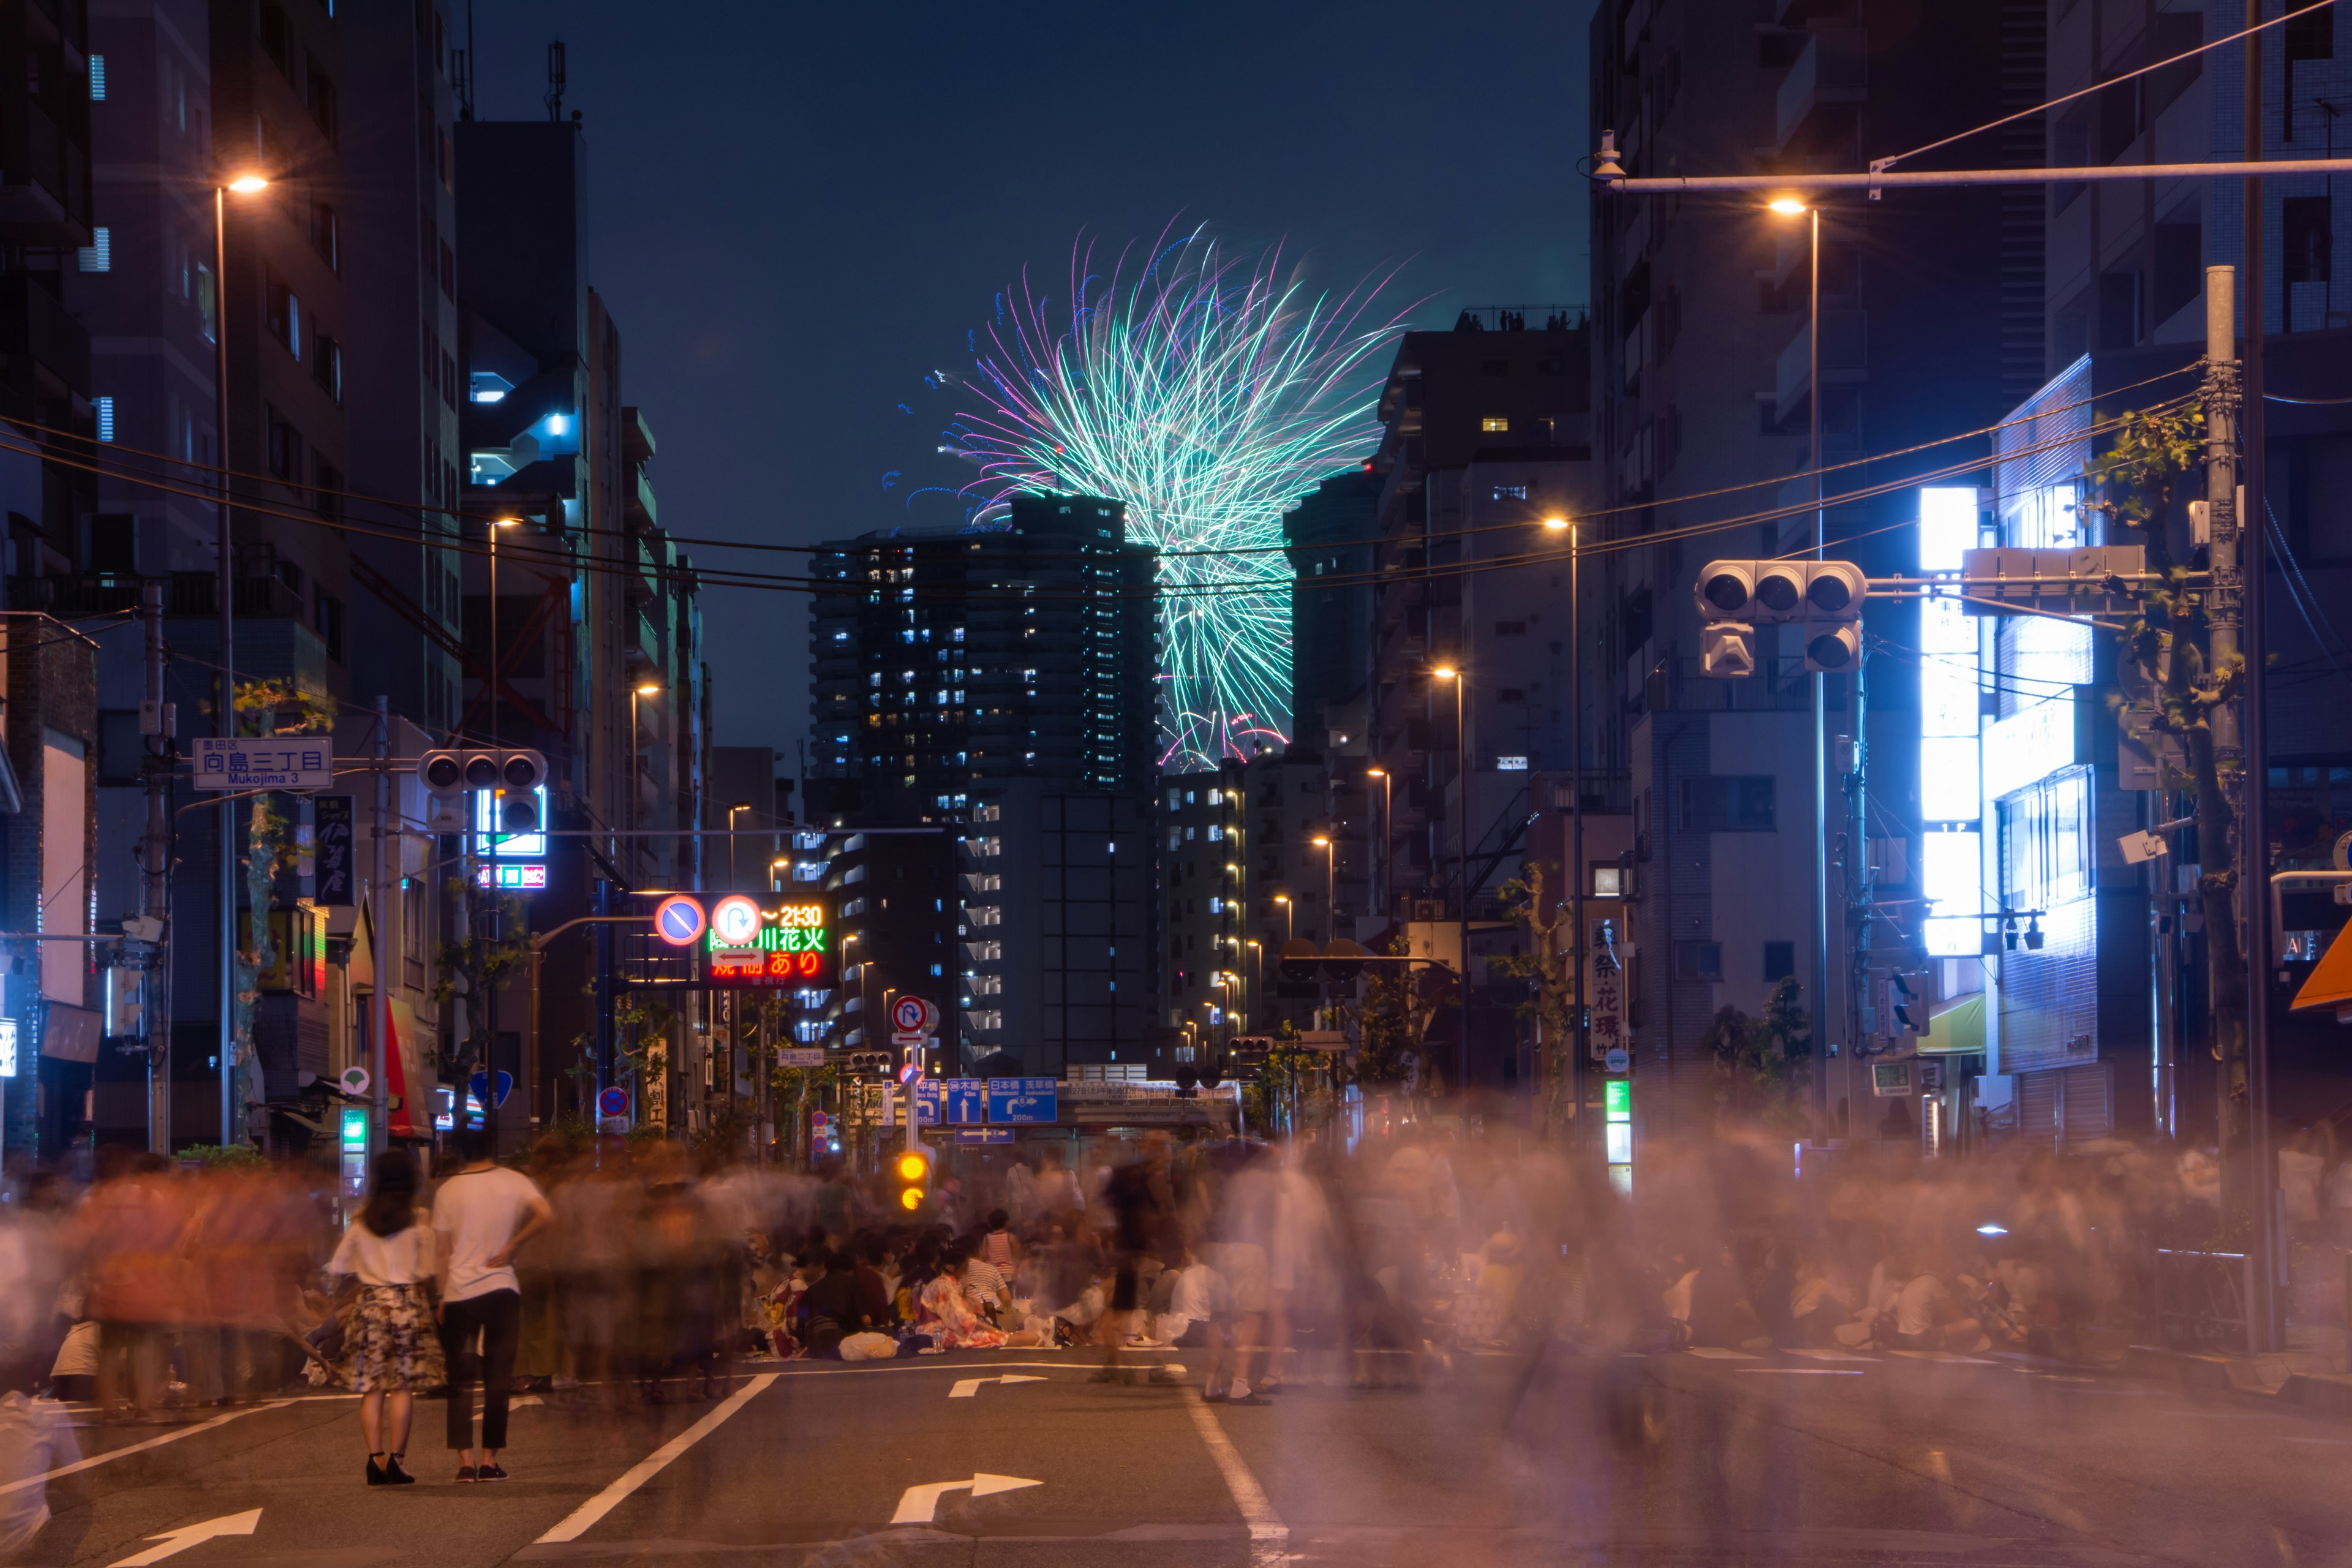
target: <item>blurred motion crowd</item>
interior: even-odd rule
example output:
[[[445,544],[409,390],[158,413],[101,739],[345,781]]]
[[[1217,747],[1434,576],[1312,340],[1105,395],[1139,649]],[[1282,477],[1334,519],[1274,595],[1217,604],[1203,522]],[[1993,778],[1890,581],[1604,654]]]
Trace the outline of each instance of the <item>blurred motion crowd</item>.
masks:
[[[2155,1247],[2207,1244],[2219,1226],[2210,1162],[2115,1144],[2089,1152],[1896,1163],[1844,1157],[1797,1175],[1785,1142],[1646,1151],[1634,1197],[1558,1150],[1416,1137],[1280,1146],[1149,1133],[1133,1142],[1031,1145],[944,1176],[911,1215],[891,1206],[883,1183],[832,1165],[812,1175],[733,1163],[702,1167],[677,1142],[538,1147],[519,1163],[547,1195],[553,1218],[515,1253],[521,1300],[515,1384],[604,1400],[712,1397],[740,1356],[863,1360],[1005,1345],[1101,1347],[1108,1376],[1127,1349],[1205,1348],[1211,1396],[1248,1400],[1276,1388],[1299,1355],[1322,1351],[1358,1382],[1417,1381],[1457,1352],[1528,1350],[1555,1338],[1622,1347],[1738,1346],[2083,1352],[2094,1328],[2149,1328]],[[106,1148],[87,1187],[47,1173],[25,1180],[0,1223],[0,1387],[99,1402],[106,1419],[159,1420],[302,1384],[350,1384],[358,1283],[327,1272],[340,1239],[332,1188],[307,1166],[185,1171],[153,1155]],[[2322,1155],[2299,1217],[2352,1182]],[[425,1335],[417,1386],[444,1385],[440,1347]],[[426,1182],[416,1206],[429,1216],[438,1184]]]

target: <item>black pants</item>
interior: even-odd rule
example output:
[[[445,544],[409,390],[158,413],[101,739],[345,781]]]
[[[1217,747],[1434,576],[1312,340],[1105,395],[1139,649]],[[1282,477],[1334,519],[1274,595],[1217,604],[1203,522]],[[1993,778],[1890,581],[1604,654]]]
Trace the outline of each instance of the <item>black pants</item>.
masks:
[[[448,1373],[447,1446],[455,1451],[474,1447],[472,1386],[478,1375],[484,1386],[484,1411],[480,1447],[493,1451],[506,1447],[511,1380],[520,1339],[520,1297],[514,1290],[499,1290],[445,1304],[440,1332]],[[482,1346],[478,1360],[473,1348],[478,1333]]]

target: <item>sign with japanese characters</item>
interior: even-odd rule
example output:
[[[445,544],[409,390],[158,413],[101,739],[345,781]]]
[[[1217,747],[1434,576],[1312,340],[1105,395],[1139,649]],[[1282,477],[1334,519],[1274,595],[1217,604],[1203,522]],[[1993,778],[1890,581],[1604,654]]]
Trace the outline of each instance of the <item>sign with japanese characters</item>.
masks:
[[[1059,1079],[1049,1078],[992,1078],[986,1080],[987,1120],[993,1124],[1051,1124],[1058,1119]]]
[[[979,1079],[955,1079],[943,1081],[947,1121],[955,1124],[981,1123],[984,1119],[986,1097],[986,1081]]]
[[[350,795],[321,795],[313,799],[315,833],[313,853],[315,871],[316,901],[322,906],[349,907],[353,903],[354,877],[352,855],[353,802]]]
[[[329,737],[279,737],[265,738],[200,737],[194,740],[194,788],[230,791],[274,790],[298,792],[320,790],[331,786],[334,759]]]

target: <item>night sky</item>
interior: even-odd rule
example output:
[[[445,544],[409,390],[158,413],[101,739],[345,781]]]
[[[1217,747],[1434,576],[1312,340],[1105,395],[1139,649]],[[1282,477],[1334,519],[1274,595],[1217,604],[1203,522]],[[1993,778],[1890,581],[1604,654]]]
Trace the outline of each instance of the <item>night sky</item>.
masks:
[[[659,447],[652,471],[662,523],[676,534],[793,543],[960,515],[952,498],[908,491],[963,481],[971,470],[932,454],[953,402],[921,383],[929,369],[968,370],[967,336],[1022,270],[1058,295],[1081,232],[1110,247],[1204,223],[1229,247],[1281,242],[1315,284],[1344,290],[1367,273],[1402,266],[1389,296],[1418,326],[1447,325],[1463,304],[1584,302],[1584,38],[1590,6],[1576,0],[1429,4],[1200,0],[1178,5],[695,3],[686,0],[476,0],[478,116],[542,119],[548,41],[567,44],[566,112],[583,111],[590,169],[590,276],[624,332],[624,395],[645,410]],[[799,596],[735,589],[703,595],[719,744],[773,744],[794,773],[806,716],[805,623]],[[698,561],[800,572],[805,559],[693,550]]]

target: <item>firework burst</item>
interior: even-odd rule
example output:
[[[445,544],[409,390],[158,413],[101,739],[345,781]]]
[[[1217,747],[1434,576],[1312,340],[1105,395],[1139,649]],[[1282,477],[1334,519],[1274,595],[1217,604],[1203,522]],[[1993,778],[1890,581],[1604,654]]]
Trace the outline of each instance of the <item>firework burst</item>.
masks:
[[[1384,370],[1375,357],[1402,330],[1397,319],[1370,321],[1375,279],[1339,298],[1310,290],[1276,249],[1236,259],[1199,231],[1160,242],[1140,266],[1126,252],[1106,279],[1094,275],[1090,247],[1075,251],[1068,299],[1057,302],[1027,290],[1001,298],[997,321],[974,342],[979,375],[965,383],[983,405],[960,411],[949,447],[981,468],[964,494],[982,506],[1036,488],[1098,495],[1126,502],[1129,537],[1161,551],[1160,765],[1179,771],[1203,768],[1290,731],[1289,567],[1282,552],[1284,510],[1318,482],[1361,461],[1380,437],[1371,410]]]

